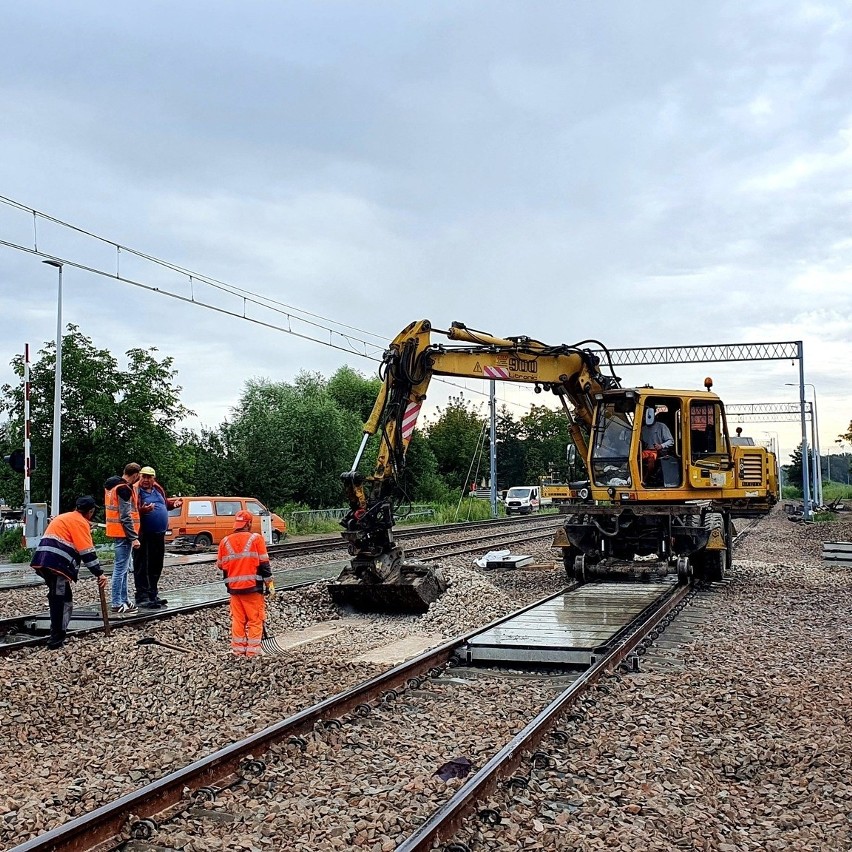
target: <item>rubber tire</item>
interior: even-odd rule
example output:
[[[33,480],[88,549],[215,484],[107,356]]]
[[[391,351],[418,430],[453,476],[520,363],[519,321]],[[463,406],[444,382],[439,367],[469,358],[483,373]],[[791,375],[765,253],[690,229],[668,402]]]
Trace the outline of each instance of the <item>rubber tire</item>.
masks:
[[[727,551],[723,550],[708,553],[704,573],[704,579],[710,582],[720,582],[725,579],[727,568]]]
[[[211,535],[207,533],[199,533],[195,538],[193,543],[195,547],[208,547],[213,544],[213,540]]]
[[[281,541],[281,534],[275,529],[272,533],[272,543],[276,545]]]

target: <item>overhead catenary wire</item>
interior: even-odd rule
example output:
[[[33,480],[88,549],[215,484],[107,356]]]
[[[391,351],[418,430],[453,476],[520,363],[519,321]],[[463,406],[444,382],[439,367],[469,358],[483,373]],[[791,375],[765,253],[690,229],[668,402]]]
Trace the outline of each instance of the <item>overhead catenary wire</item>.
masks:
[[[128,246],[38,210],[8,197],[0,195],[0,205],[22,212],[32,217],[33,237],[32,246],[0,238],[0,246],[57,262],[69,267],[125,284],[266,328],[376,362],[380,361],[387,337],[286,303],[281,301],[220,280],[151,254]],[[45,251],[38,246],[38,223],[40,219],[79,235],[94,240],[115,250],[116,262],[114,271],[98,267]],[[139,258],[185,278],[188,285],[189,296],[121,273],[121,253]],[[234,310],[202,300],[195,289],[199,284],[241,300],[240,309]],[[286,325],[251,315],[246,309],[249,304],[285,317]],[[488,392],[435,376],[433,380],[487,398]],[[503,403],[528,412],[533,405],[505,399]],[[359,335],[375,338],[379,343],[363,339]],[[298,330],[295,324],[303,324],[306,328]]]

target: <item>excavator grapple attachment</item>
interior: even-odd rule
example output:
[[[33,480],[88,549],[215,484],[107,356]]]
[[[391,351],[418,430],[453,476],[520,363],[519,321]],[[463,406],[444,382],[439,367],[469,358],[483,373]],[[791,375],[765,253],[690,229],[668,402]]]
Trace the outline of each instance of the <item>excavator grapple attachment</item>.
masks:
[[[417,562],[405,561],[400,549],[396,548],[392,553],[373,558],[360,556],[355,558],[341,573],[336,582],[330,584],[328,589],[333,601],[338,605],[350,607],[360,611],[399,613],[423,613],[447,588],[440,567]]]

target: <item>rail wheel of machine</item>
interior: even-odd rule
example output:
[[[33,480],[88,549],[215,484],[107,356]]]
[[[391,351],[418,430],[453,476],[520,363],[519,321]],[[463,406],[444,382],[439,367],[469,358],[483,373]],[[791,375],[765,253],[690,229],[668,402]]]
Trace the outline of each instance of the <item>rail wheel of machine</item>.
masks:
[[[567,579],[572,580],[574,577],[574,573],[575,561],[580,552],[575,547],[562,547],[563,563]]]
[[[573,574],[574,578],[578,584],[583,584],[587,581],[586,572],[585,556],[581,554],[575,557],[574,563]]]
[[[689,557],[686,556],[682,556],[677,559],[677,569],[678,585],[684,585],[688,584],[693,574],[693,567],[690,562]]]

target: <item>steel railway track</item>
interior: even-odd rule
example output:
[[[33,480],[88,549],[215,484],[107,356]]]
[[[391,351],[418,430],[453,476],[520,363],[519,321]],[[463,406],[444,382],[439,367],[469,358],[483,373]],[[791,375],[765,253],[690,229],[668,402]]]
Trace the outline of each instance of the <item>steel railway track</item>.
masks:
[[[179,816],[224,788],[234,788],[266,771],[262,757],[272,746],[310,733],[317,726],[346,725],[346,714],[367,715],[377,703],[401,699],[407,689],[417,690],[427,676],[440,677],[467,639],[538,605],[541,600],[487,626],[473,630],[357,686],[321,702],[75,820],[15,847],[14,852],[77,852],[114,849],[131,838],[155,842],[159,824]],[[409,837],[397,838],[397,850],[411,851],[433,849],[436,843],[451,836],[462,820],[500,782],[523,783],[523,776],[510,777],[521,764],[548,759],[542,745],[548,735],[558,738],[566,735],[554,728],[562,714],[606,673],[612,671],[668,624],[693,592],[693,587],[677,586],[617,634],[596,663],[546,706],[441,805]]]

